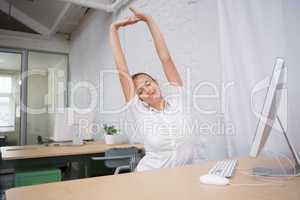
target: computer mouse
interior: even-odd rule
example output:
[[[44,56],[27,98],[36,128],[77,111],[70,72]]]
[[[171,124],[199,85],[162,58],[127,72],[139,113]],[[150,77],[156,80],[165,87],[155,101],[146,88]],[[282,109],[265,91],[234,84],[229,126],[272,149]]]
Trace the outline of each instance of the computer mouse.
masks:
[[[207,175],[202,175],[200,178],[200,182],[205,184],[216,185],[225,185],[229,184],[229,179],[227,179],[227,178],[216,175],[210,174],[205,174]]]

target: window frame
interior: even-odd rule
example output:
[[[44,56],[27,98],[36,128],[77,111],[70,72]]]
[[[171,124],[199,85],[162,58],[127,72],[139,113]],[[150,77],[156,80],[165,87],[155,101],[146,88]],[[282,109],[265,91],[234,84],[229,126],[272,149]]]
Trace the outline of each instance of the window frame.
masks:
[[[10,46],[4,46],[0,45],[0,52],[13,53],[20,54],[21,56],[21,70],[19,80],[21,80],[22,84],[20,86],[20,105],[19,109],[20,117],[20,126],[18,135],[18,145],[26,145],[27,143],[27,112],[26,108],[27,104],[27,92],[28,86],[26,74],[28,71],[28,62],[29,52],[38,52],[43,53],[56,54],[65,55],[67,59],[66,79],[67,87],[66,86],[65,101],[65,106],[68,107],[69,105],[69,99],[70,93],[69,95],[70,89],[69,91],[70,75],[70,69],[69,52],[64,52],[54,51],[52,50],[48,51],[40,49],[35,49],[18,47]],[[0,134],[1,132],[1,126],[0,128]],[[15,123],[16,125],[16,121],[15,119]]]

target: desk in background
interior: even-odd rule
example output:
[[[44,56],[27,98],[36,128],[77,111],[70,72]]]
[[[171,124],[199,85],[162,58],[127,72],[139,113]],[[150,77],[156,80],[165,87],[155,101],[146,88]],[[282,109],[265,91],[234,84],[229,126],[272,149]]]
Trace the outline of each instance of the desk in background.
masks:
[[[70,162],[77,162],[82,164],[82,168],[85,168],[81,174],[79,178],[87,177],[87,170],[86,165],[92,156],[100,156],[109,149],[113,148],[117,148],[136,147],[142,150],[143,146],[139,144],[129,145],[131,144],[112,145],[108,145],[101,141],[95,142],[87,142],[86,144],[78,146],[63,144],[56,146],[52,145],[48,146],[42,145],[12,146],[6,147],[1,147],[2,160],[0,163],[0,168],[13,168],[17,169],[36,168],[40,168],[59,165]]]
[[[101,141],[95,142],[88,142],[83,145],[71,145],[62,143],[58,146],[54,145],[44,146],[46,145],[35,145],[19,146],[15,146],[1,147],[2,160],[6,161],[11,160],[21,160],[25,159],[44,158],[63,156],[78,155],[88,154],[103,153],[109,149],[114,148],[121,148],[132,147],[143,148],[143,146],[139,144],[131,144],[108,145]]]
[[[58,200],[65,199],[80,200],[84,199],[95,200],[104,199],[117,200],[151,200],[149,199],[164,200],[168,199],[175,200],[200,200],[198,199],[208,200],[212,199],[217,200],[236,200],[240,199],[247,200],[251,200],[255,199],[260,200],[280,200],[284,199],[293,200],[299,200],[300,194],[300,177],[290,178],[276,178],[269,182],[264,179],[246,175],[245,170],[257,165],[257,163],[270,162],[266,159],[255,159],[246,157],[239,159],[239,165],[235,174],[231,181],[231,185],[225,186],[214,186],[201,184],[199,180],[200,176],[207,173],[210,168],[216,163],[212,162],[201,165],[194,165],[169,169],[164,169],[146,172],[140,172],[110,176],[91,178],[40,185],[11,189],[6,192],[7,200],[39,200],[42,198],[49,200]]]

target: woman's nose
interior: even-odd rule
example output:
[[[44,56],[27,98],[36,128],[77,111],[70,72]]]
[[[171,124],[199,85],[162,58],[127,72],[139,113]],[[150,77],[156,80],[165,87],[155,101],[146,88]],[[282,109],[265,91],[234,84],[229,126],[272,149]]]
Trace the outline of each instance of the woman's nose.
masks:
[[[151,92],[151,88],[149,87],[145,87],[144,90],[146,94],[152,93]]]

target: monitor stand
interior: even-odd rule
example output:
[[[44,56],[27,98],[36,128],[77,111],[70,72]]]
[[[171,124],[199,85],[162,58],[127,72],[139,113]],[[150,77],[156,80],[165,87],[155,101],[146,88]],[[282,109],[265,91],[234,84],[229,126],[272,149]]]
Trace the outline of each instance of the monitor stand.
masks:
[[[300,176],[300,163],[299,158],[295,149],[292,144],[291,144],[287,134],[278,115],[277,114],[276,118],[281,128],[286,141],[287,141],[288,146],[292,154],[294,161],[295,162],[294,167],[290,168],[277,168],[261,167],[257,167],[252,169],[252,174],[258,176],[269,176],[273,177],[278,176]]]

